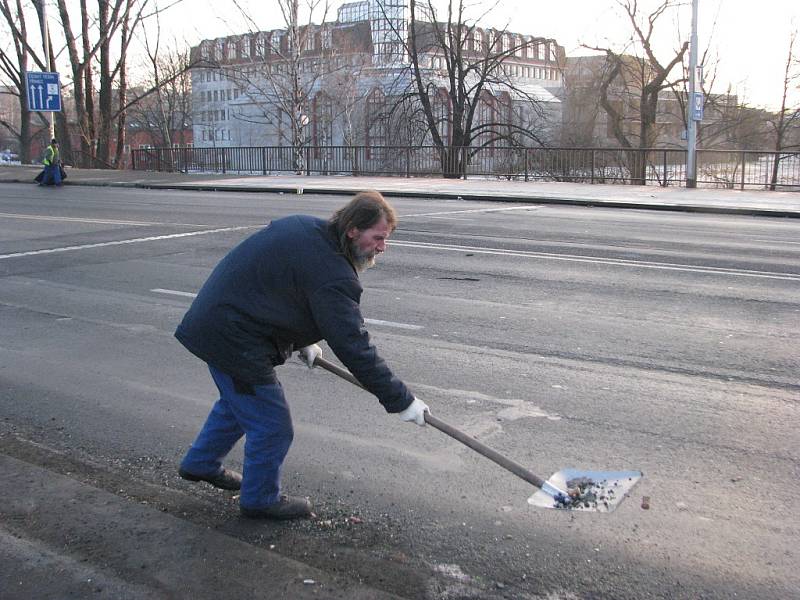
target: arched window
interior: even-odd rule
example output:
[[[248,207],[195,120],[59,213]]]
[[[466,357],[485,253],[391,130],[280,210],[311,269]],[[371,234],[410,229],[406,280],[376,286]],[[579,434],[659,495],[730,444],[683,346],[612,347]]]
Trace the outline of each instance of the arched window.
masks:
[[[452,123],[450,99],[446,89],[439,88],[433,100],[433,106],[434,116],[436,120],[436,125],[440,136],[445,144],[450,142],[452,134]]]
[[[497,121],[497,109],[495,97],[487,91],[482,91],[477,110],[477,125],[479,128],[479,134],[476,139],[479,145],[491,148],[494,148],[494,136],[492,132],[495,129]]]
[[[514,124],[515,120],[511,95],[506,91],[500,93],[496,100],[496,116],[499,123],[503,125],[496,128],[497,135],[501,133],[509,137],[513,130],[511,126]]]
[[[316,149],[317,159],[319,156],[319,147],[332,145],[333,141],[333,104],[331,98],[324,92],[318,92],[314,98],[313,103],[312,144]]]
[[[388,118],[386,113],[385,96],[382,90],[378,88],[374,88],[367,97],[366,102],[366,132],[367,158],[383,158],[384,147],[388,145]]]
[[[473,49],[477,52],[482,52],[483,48],[483,35],[481,30],[476,28],[474,31],[473,36],[474,44]]]

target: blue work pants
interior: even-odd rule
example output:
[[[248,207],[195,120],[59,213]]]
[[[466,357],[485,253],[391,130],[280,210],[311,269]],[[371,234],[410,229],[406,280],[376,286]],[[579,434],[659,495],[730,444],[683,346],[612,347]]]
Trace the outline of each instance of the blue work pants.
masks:
[[[222,470],[222,461],[241,437],[245,436],[244,463],[239,506],[250,509],[262,508],[279,501],[282,465],[293,439],[293,429],[290,412],[280,383],[248,386],[245,394],[230,376],[209,364],[209,369],[220,394],[204,425],[181,464],[182,469],[198,476],[213,476]]]
[[[52,164],[44,166],[44,175],[42,183],[44,185],[51,185],[60,186],[62,182],[61,177],[59,164]]]

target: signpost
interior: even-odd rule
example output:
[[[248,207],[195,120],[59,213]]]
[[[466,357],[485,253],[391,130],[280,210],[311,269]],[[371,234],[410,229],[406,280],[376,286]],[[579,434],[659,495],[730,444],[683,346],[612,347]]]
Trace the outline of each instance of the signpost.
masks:
[[[62,110],[59,78],[59,73],[43,72],[26,72],[26,86],[29,111],[36,112],[59,112]]]

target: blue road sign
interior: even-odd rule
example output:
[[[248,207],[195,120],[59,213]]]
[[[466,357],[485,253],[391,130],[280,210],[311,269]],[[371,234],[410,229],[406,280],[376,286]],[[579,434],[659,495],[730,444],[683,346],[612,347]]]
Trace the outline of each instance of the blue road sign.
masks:
[[[692,110],[692,119],[699,122],[703,120],[704,98],[703,94],[700,92],[695,92],[694,94]]]
[[[27,87],[28,109],[31,111],[42,112],[61,112],[61,100],[59,78],[59,73],[43,72],[26,72]]]

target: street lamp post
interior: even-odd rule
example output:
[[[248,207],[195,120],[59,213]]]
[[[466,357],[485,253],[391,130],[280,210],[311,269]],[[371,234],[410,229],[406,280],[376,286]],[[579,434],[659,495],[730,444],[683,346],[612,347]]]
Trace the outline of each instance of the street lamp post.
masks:
[[[702,117],[702,96],[697,89],[700,83],[697,76],[698,44],[697,28],[698,12],[698,0],[692,0],[692,14],[689,65],[689,95],[687,103],[687,149],[686,188],[696,188],[697,182],[696,143],[697,133],[697,123]]]

